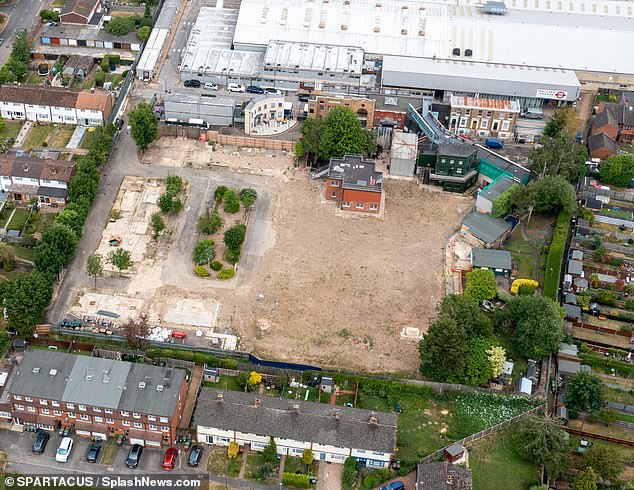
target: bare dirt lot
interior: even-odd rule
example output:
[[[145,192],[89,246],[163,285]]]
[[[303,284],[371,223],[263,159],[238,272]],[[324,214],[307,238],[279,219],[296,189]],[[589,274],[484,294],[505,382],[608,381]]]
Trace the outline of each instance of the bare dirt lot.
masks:
[[[400,339],[400,332],[405,327],[425,329],[443,290],[443,244],[446,235],[455,228],[474,201],[463,196],[425,190],[410,182],[385,181],[386,209],[384,219],[337,212],[333,203],[326,202],[321,198],[323,183],[309,183],[305,176],[298,173],[285,184],[278,195],[273,223],[276,234],[275,247],[266,253],[252,287],[236,292],[236,296],[245,295],[242,302],[237,302],[234,316],[245,347],[256,353],[273,358],[370,371],[416,371],[417,363],[417,343]],[[258,292],[265,297],[256,300]]]

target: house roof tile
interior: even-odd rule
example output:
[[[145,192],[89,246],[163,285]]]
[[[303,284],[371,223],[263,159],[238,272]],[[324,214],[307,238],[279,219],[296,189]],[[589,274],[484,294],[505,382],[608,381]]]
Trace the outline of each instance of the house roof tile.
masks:
[[[61,107],[75,107],[79,91],[60,87],[48,87],[21,85],[22,86],[2,85],[0,88],[0,101],[12,102],[33,105]]]

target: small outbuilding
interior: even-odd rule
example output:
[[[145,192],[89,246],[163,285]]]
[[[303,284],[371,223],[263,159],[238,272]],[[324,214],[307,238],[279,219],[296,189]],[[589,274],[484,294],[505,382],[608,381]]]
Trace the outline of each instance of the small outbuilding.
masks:
[[[583,274],[583,261],[579,260],[569,260],[568,263],[568,268],[567,272],[571,275],[575,275],[579,276]]]
[[[566,318],[573,320],[580,319],[581,317],[581,308],[578,306],[570,304],[564,303],[563,307],[565,311]]]
[[[531,395],[532,393],[532,382],[527,378],[523,377],[520,379],[519,386],[519,392],[524,394]]]
[[[461,444],[455,443],[447,447],[444,451],[444,455],[446,459],[450,462],[454,464],[458,464],[464,462],[466,459],[466,449]]]
[[[209,366],[206,363],[204,366],[203,373],[203,377],[204,381],[212,382],[216,383],[220,381],[220,379],[217,368]]]
[[[389,173],[392,175],[406,177],[413,177],[418,155],[418,135],[415,133],[408,133],[398,130],[393,131]]]
[[[465,238],[467,242],[473,246],[498,249],[510,234],[512,230],[511,224],[504,220],[494,218],[489,215],[475,211],[470,214],[463,220],[460,234]]]
[[[574,279],[573,278],[573,283],[574,291],[576,292],[588,290],[589,284],[588,280],[582,277],[578,277]]]
[[[511,274],[512,270],[512,259],[511,252],[506,250],[487,249],[473,248],[471,251],[471,263],[473,268],[486,269],[492,270],[495,275],[502,275],[506,276]]]
[[[506,191],[516,184],[514,180],[505,175],[502,175],[480,191],[478,193],[476,200],[476,210],[483,213],[492,213],[493,202]]]
[[[333,381],[332,377],[323,376],[321,380],[320,385],[320,389],[325,393],[331,393],[333,389]]]

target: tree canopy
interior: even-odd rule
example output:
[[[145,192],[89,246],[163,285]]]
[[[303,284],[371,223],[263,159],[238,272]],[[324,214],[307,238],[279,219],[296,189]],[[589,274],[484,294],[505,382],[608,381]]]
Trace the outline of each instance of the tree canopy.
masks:
[[[565,107],[556,111],[551,119],[547,123],[543,131],[543,135],[550,137],[559,137],[562,133],[571,136],[575,135],[578,127],[576,111],[571,107]]]
[[[432,323],[419,344],[419,349],[421,360],[420,371],[426,378],[436,381],[444,381],[457,382],[463,374],[466,364],[468,348],[465,330],[452,319],[446,316],[441,316]]]
[[[199,217],[197,223],[197,229],[199,233],[209,234],[213,234],[220,229],[222,225],[222,221],[219,215],[211,210],[210,208],[207,208],[204,214]]]
[[[438,303],[437,310],[439,316],[446,316],[454,320],[460,326],[464,329],[467,336],[472,336],[491,337],[493,333],[492,322],[479,305],[477,301],[470,297],[463,295],[451,294],[446,296]]]
[[[116,248],[118,249],[110,251],[107,258],[108,262],[119,270],[119,273],[132,267],[133,263],[130,252],[126,250],[121,248]]]
[[[598,475],[592,467],[589,467],[584,470],[579,472],[574,478],[572,484],[573,490],[596,490],[597,488]]]
[[[33,335],[35,326],[40,322],[42,313],[52,298],[53,288],[52,282],[49,276],[37,270],[27,275],[21,275],[2,285],[2,290],[9,328],[15,330],[20,336],[29,337]]]
[[[465,295],[473,299],[479,303],[485,300],[494,298],[497,294],[497,285],[493,271],[486,269],[475,269],[467,274],[467,283],[465,291]]]
[[[563,309],[548,298],[541,296],[519,296],[510,301],[510,315],[515,328],[512,339],[514,344],[520,353],[529,358],[540,359],[558,350],[560,344],[563,339],[563,325],[564,313]]]
[[[134,31],[136,27],[135,17],[130,15],[114,15],[104,28],[106,32],[113,34],[115,36],[123,36],[129,33]]]
[[[600,445],[593,445],[584,453],[583,460],[583,464],[585,468],[593,468],[599,476],[609,480],[614,483],[624,471],[625,468],[619,457],[618,453],[611,447]]]
[[[634,156],[626,154],[619,154],[608,157],[599,170],[602,182],[611,185],[622,187],[626,187],[634,177]]]
[[[202,240],[195,246],[193,254],[194,262],[198,265],[202,265],[210,263],[215,257],[215,250],[213,244],[215,243],[211,240]]]
[[[158,136],[158,122],[153,112],[152,105],[144,101],[138,103],[135,107],[129,114],[130,129],[132,137],[141,151],[144,152],[147,148]]]
[[[467,346],[468,350],[467,361],[463,374],[459,380],[461,383],[473,386],[478,386],[487,382],[493,375],[493,370],[489,356],[487,352],[491,347],[492,343],[489,339],[478,336],[470,338],[467,342]]]
[[[347,154],[372,154],[376,148],[376,139],[374,133],[363,128],[357,116],[349,107],[338,107],[329,112],[324,119],[308,119],[302,128],[303,144],[304,150],[316,155],[323,160],[328,160],[333,157],[341,157]]]
[[[101,255],[96,254],[92,254],[87,257],[86,262],[86,273],[90,276],[94,278],[95,290],[97,286],[97,278],[103,276],[104,272],[103,265],[103,261]]]
[[[53,275],[58,274],[67,263],[71,260],[75,253],[77,246],[77,235],[70,227],[64,224],[56,223],[52,228],[44,232],[41,239],[35,249],[35,263],[38,270]]]
[[[561,132],[557,137],[552,137],[544,136],[541,140],[542,147],[533,152],[529,168],[538,174],[539,178],[549,175],[560,175],[569,181],[575,181],[585,170],[585,162],[587,159],[587,151],[585,146],[578,144],[573,136]]]
[[[547,175],[541,179],[531,183],[528,189],[530,203],[534,206],[535,210],[542,213],[550,213],[561,210],[571,214],[576,210],[577,206],[576,193],[574,187],[563,177],[559,175]]]
[[[566,401],[569,407],[577,411],[598,412],[603,405],[603,389],[600,379],[594,375],[584,372],[579,372],[572,377],[568,382],[566,388]]]

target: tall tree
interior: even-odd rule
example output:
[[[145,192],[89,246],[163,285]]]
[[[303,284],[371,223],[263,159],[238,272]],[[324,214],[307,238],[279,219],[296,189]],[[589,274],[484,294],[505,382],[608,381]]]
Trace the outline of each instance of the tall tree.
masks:
[[[577,132],[578,124],[576,111],[571,107],[566,107],[556,111],[551,119],[547,123],[543,131],[543,135],[550,137],[557,137],[563,133],[572,136]]]
[[[129,118],[132,137],[141,151],[144,152],[147,148],[158,136],[158,122],[153,111],[152,105],[144,101],[138,103],[135,107],[129,114]]]
[[[239,196],[240,200],[243,204],[247,210],[251,208],[255,202],[257,198],[257,193],[254,188],[244,188],[240,190]]]
[[[621,461],[620,455],[615,451],[613,447],[594,445],[584,453],[583,460],[583,464],[585,468],[593,468],[600,477],[610,480],[614,485],[616,481],[625,470],[625,466]]]
[[[601,381],[597,376],[584,372],[579,372],[570,379],[566,386],[566,400],[569,407],[578,411],[597,412],[602,408],[604,399],[603,388]]]
[[[208,234],[210,235],[213,234],[220,229],[222,225],[222,221],[219,215],[211,210],[210,208],[207,208],[204,214],[199,217],[197,223],[197,229],[199,233]]]
[[[602,182],[611,185],[622,187],[627,186],[634,177],[634,156],[627,154],[620,154],[608,157],[599,170]]]
[[[467,344],[468,349],[467,360],[464,372],[460,380],[462,383],[473,386],[478,386],[487,382],[493,375],[493,369],[487,351],[491,346],[491,341],[483,337],[476,336],[468,339]]]
[[[419,344],[419,351],[421,359],[420,371],[426,378],[436,381],[445,381],[454,382],[462,376],[465,367],[468,351],[465,330],[452,319],[445,316],[441,316],[432,323]]]
[[[509,215],[513,214],[520,215],[524,213],[528,208],[530,204],[528,194],[525,187],[516,183],[493,200],[491,215],[496,218],[504,218]]]
[[[272,463],[276,462],[277,458],[277,449],[276,444],[273,437],[270,437],[269,441],[264,447],[262,453],[262,457],[264,461],[268,463]]]
[[[77,236],[71,228],[63,224],[56,223],[51,229],[44,232],[41,239],[35,249],[35,263],[38,270],[54,275],[58,274],[61,270],[74,256],[77,246]]]
[[[536,211],[543,213],[550,213],[562,210],[571,214],[577,209],[576,193],[574,188],[564,177],[557,175],[548,175],[543,178],[534,182],[529,185],[528,193],[530,202],[534,207]]]
[[[51,276],[37,270],[27,275],[21,275],[4,284],[2,290],[9,328],[17,331],[20,336],[31,337],[34,332],[34,328],[40,321],[44,310],[52,299],[53,289]]]
[[[572,485],[573,490],[596,490],[597,488],[598,475],[592,467],[589,467],[584,470],[580,472],[575,476],[573,480]]]
[[[538,178],[542,178],[546,175],[560,175],[570,181],[576,180],[585,170],[585,162],[587,158],[587,151],[585,146],[578,144],[573,136],[563,133],[554,138],[544,136],[541,141],[542,147],[533,152],[529,168],[538,174]]]
[[[513,337],[513,342],[520,354],[530,358],[541,359],[551,353],[556,352],[563,338],[563,325],[564,313],[562,308],[549,299],[543,296],[520,296],[513,299],[510,303],[511,318],[515,326]]]
[[[141,349],[147,347],[149,343],[150,328],[146,314],[141,314],[138,320],[129,319],[124,323],[122,324],[121,329],[123,335],[128,345],[135,349]]]
[[[546,482],[558,478],[564,474],[568,466],[568,447],[567,438],[559,423],[549,415],[543,417],[531,416],[520,423],[516,436],[517,448],[521,455],[530,461],[542,467],[542,484],[545,480],[545,472],[547,476]]]
[[[28,64],[31,59],[31,54],[32,46],[30,42],[26,31],[19,31],[15,36],[12,46],[11,57],[20,62],[24,64]]]
[[[492,370],[492,376],[496,377],[502,374],[506,361],[506,352],[504,348],[499,346],[492,346],[485,352],[487,353]]]
[[[104,275],[103,263],[101,255],[97,254],[92,254],[87,257],[86,262],[86,272],[89,276],[94,278],[94,284],[95,290],[97,287],[97,278]]]
[[[493,333],[492,322],[479,305],[477,301],[470,297],[463,295],[450,294],[446,296],[438,303],[437,310],[439,316],[447,316],[455,321],[458,325],[463,327],[467,336],[471,337],[475,335],[485,337],[491,337]]]
[[[131,258],[131,253],[123,248],[118,248],[109,252],[107,259],[108,263],[109,263],[118,269],[120,275],[123,270],[127,270],[133,266],[133,262]]]
[[[494,298],[497,294],[497,285],[493,271],[486,269],[474,269],[473,271],[467,274],[467,283],[465,291],[465,295],[473,299],[479,303],[485,300]]]
[[[329,112],[320,126],[319,141],[318,149],[316,153],[322,159],[326,161],[333,157],[341,157],[347,154],[368,154],[373,152],[376,146],[376,141],[373,133],[363,128],[356,114],[350,109],[346,107],[338,107]]]

